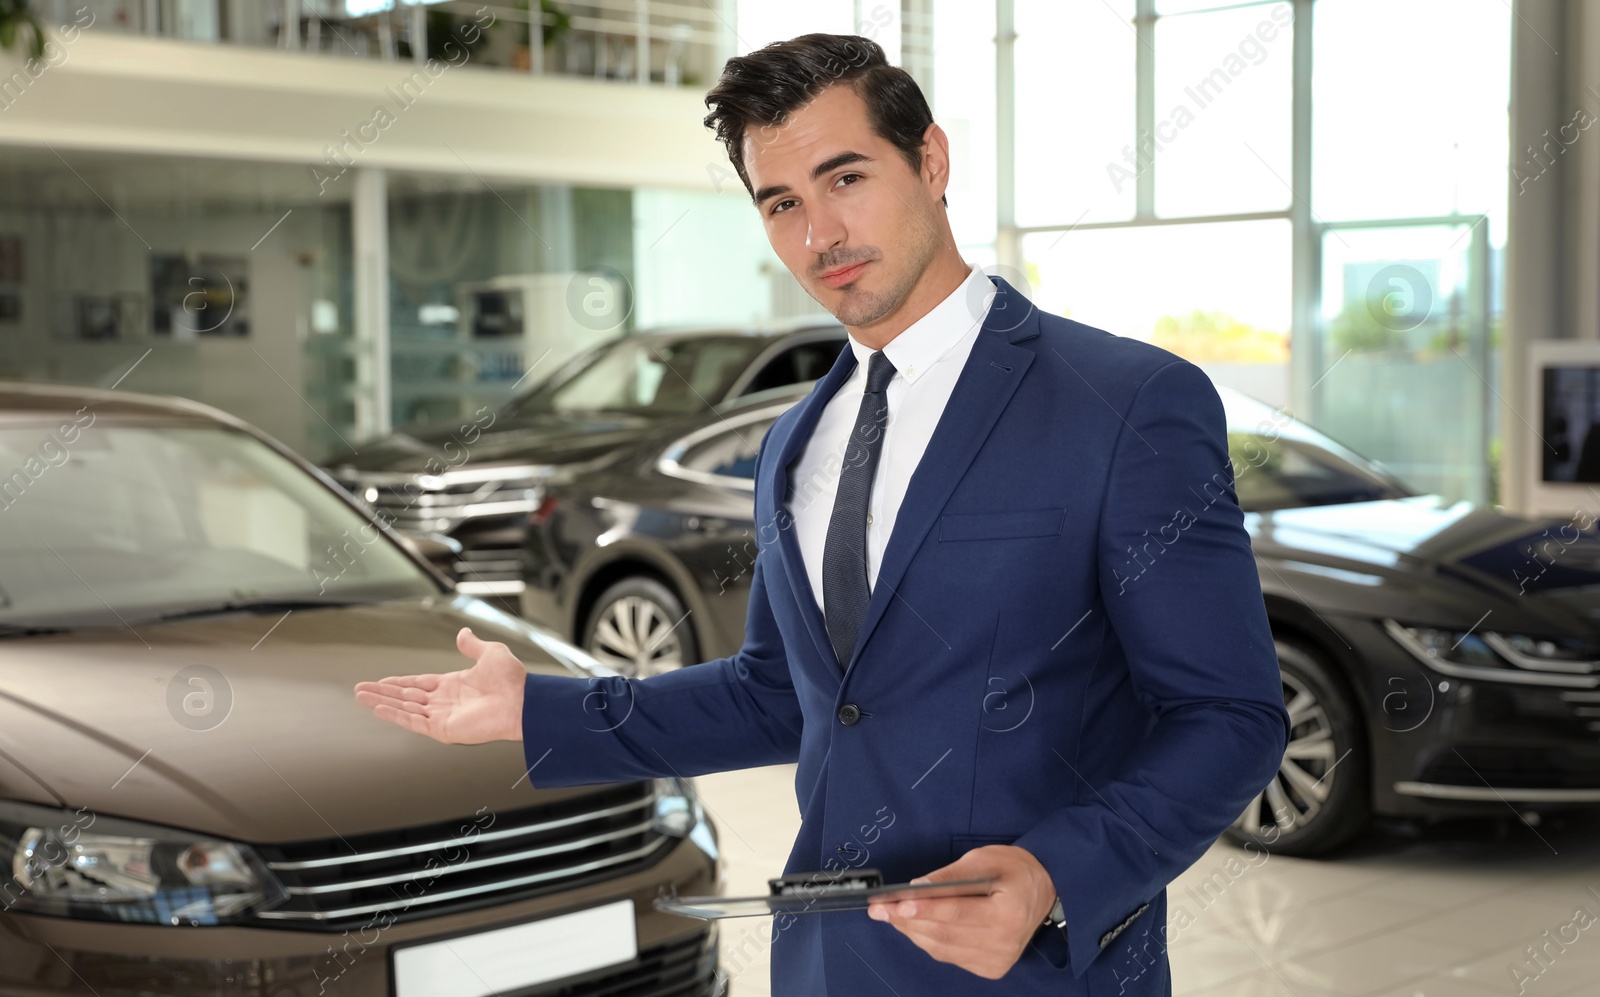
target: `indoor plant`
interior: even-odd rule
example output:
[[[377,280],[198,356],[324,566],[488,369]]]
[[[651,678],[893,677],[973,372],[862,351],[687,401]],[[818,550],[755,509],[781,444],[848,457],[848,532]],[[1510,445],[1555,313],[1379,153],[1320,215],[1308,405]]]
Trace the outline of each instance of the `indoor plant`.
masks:
[[[29,56],[34,59],[43,58],[45,38],[43,27],[31,7],[31,0],[0,0],[0,49],[12,50],[20,37],[26,37]]]

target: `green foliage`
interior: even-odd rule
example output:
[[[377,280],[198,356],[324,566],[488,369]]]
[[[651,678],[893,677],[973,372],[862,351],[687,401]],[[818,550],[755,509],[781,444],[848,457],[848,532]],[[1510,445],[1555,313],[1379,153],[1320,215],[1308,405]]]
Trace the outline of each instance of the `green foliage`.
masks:
[[[1288,359],[1288,338],[1287,333],[1261,329],[1240,321],[1226,312],[1197,310],[1184,316],[1164,316],[1156,321],[1152,339],[1154,344],[1192,361],[1244,363],[1286,363]]]
[[[540,0],[540,12],[550,18],[551,22],[542,25],[542,44],[547,45],[559,42],[571,29],[571,15],[552,0]],[[530,45],[530,25],[526,20],[517,22],[518,42],[521,45]],[[514,8],[526,12],[530,7],[529,0],[515,0]]]
[[[42,58],[44,53],[45,36],[43,28],[31,6],[31,0],[0,0],[0,49],[12,50],[20,38],[26,38],[29,57],[36,60]]]
[[[1334,355],[1343,355],[1347,350],[1358,352],[1384,352],[1404,349],[1405,339],[1403,333],[1378,321],[1371,308],[1355,303],[1346,306],[1329,325],[1329,340]]]

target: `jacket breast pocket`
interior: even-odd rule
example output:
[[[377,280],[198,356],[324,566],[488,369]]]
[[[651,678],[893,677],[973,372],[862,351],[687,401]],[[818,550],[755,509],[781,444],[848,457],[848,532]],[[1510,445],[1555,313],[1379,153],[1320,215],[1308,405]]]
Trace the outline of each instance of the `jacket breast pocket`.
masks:
[[[1063,527],[1066,513],[1066,508],[1049,508],[1034,510],[951,514],[941,515],[939,538],[941,542],[1040,537],[1059,535]]]

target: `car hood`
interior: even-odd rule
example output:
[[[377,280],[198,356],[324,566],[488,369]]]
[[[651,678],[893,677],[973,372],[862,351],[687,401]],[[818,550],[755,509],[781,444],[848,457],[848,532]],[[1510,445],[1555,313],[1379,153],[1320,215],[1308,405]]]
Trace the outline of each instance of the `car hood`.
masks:
[[[458,629],[469,625],[482,638],[505,641],[532,672],[576,675],[540,648],[551,636],[478,600],[454,594],[418,600],[294,611],[283,617],[243,613],[155,625],[13,639],[0,642],[0,751],[51,795],[42,796],[22,782],[1,786],[5,796],[169,825],[236,840],[277,843],[435,823],[466,815],[525,807],[593,790],[531,790],[525,772],[521,741],[449,746],[379,719],[354,699],[355,682],[398,675],[454,671],[469,664],[453,645]],[[184,714],[184,698],[200,704],[207,695],[221,722],[207,730]],[[212,689],[179,674],[195,665],[211,669]]]
[[[1246,515],[1256,554],[1270,564],[1263,576],[1263,588],[1313,584],[1319,591],[1301,597],[1321,609],[1411,617],[1418,622],[1471,623],[1490,610],[1495,614],[1490,628],[1592,634],[1600,614],[1600,534],[1578,531],[1570,520],[1526,518],[1465,501],[1450,502],[1434,494],[1391,500],[1281,510]],[[1280,570],[1299,577],[1292,580],[1274,574]]]
[[[463,466],[516,462],[538,465],[562,465],[588,460],[627,444],[664,424],[670,417],[646,418],[624,413],[561,413],[512,419],[498,412],[494,421],[406,428],[326,459],[322,464],[334,472],[434,473]]]

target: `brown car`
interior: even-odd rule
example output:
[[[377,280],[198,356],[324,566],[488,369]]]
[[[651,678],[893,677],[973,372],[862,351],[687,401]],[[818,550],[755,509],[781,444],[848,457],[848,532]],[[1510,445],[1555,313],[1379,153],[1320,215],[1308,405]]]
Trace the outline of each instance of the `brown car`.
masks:
[[[467,666],[453,642],[461,626],[508,645],[532,670],[584,676],[605,669],[553,634],[453,590],[420,543],[374,523],[332,480],[280,444],[228,415],[195,403],[108,391],[0,384],[0,876],[0,995],[38,994],[473,997],[480,995],[697,995],[718,992],[717,935],[703,923],[654,911],[659,891],[716,893],[723,879],[715,834],[689,784],[675,779],[559,790],[531,790],[519,742],[449,747],[376,720],[350,697],[352,684],[376,675],[450,671]]]

